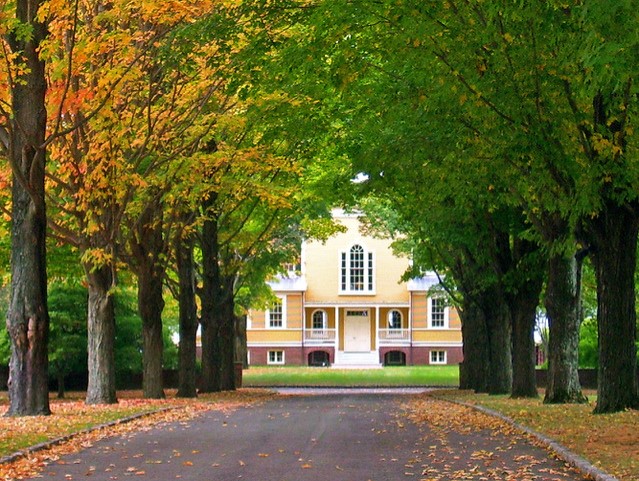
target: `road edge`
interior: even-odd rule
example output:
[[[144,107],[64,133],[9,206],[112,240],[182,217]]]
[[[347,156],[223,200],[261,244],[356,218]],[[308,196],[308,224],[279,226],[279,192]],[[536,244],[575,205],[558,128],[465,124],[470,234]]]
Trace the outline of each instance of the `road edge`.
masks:
[[[440,396],[433,396],[438,399],[470,408],[501,420],[534,438],[539,442],[544,445],[560,459],[581,472],[586,476],[596,481],[619,481],[619,479],[607,473],[590,462],[581,456],[571,451],[553,439],[528,427],[517,422],[502,413],[486,407]]]

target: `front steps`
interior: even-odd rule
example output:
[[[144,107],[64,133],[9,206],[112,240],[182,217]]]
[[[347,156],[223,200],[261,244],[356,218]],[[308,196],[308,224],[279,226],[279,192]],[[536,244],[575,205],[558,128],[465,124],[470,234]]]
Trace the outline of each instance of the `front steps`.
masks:
[[[354,352],[336,351],[335,360],[331,367],[337,369],[373,369],[380,368],[383,366],[379,361],[379,355],[377,351],[365,352]]]

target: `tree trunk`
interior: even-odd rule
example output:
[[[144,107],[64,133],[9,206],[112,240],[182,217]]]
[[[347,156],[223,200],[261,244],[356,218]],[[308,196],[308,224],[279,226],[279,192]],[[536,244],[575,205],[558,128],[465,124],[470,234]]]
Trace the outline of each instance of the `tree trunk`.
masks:
[[[138,308],[142,320],[143,348],[143,396],[148,399],[161,399],[165,397],[163,386],[162,370],[163,348],[164,350],[162,331],[162,311],[164,307],[163,292],[163,283],[164,271],[162,266],[157,262],[153,262],[153,258],[147,257],[144,265],[140,267],[138,274]]]
[[[220,333],[219,312],[218,312],[222,278],[220,273],[217,223],[217,219],[213,217],[205,220],[202,227],[201,243],[203,271],[202,280],[202,286],[199,292],[201,303],[201,315],[200,322],[202,330],[201,334],[202,348],[202,374],[200,392],[216,392],[221,390],[220,381],[220,370],[221,366],[220,351],[216,345]],[[213,202],[212,198],[207,202]]]
[[[162,312],[165,304],[163,298],[163,284],[165,276],[165,267],[161,258],[165,250],[162,228],[162,204],[151,200],[140,215],[130,244],[133,257],[133,269],[138,279],[138,309],[142,322],[143,356],[143,396],[148,399],[164,399],[162,364],[164,349],[162,331]]]
[[[57,398],[60,399],[64,399],[65,397],[65,376],[64,372],[60,369],[58,369],[57,378]]]
[[[477,392],[488,392],[488,344],[485,319],[482,311],[477,304],[464,295],[463,300],[464,304],[460,312],[462,323],[463,355],[464,356],[462,369],[463,375],[460,380],[460,389],[471,389]]]
[[[493,294],[484,298],[483,307],[487,328],[488,350],[488,382],[487,389],[489,394],[506,394],[511,392],[512,386],[512,361],[511,316],[509,308],[503,297],[494,289]]]
[[[511,313],[513,325],[513,383],[511,397],[515,398],[538,397],[536,382],[536,356],[534,336],[537,310],[544,279],[544,259],[541,255],[540,248],[537,244],[522,240],[515,240],[513,251],[517,274],[517,278],[522,280],[511,299]]]
[[[568,258],[560,254],[551,256],[549,263],[545,303],[549,325],[549,335],[548,378],[544,403],[584,403],[588,401],[582,393],[578,375],[578,356],[579,330],[581,319],[581,273],[582,261],[573,256]]]
[[[218,353],[216,356],[220,361],[219,378],[219,388],[224,391],[235,390],[235,326],[234,302],[233,293],[233,279],[228,277],[224,276],[224,288],[222,292],[223,296],[218,301],[218,309],[216,310],[219,315],[218,320],[219,328],[216,346]]]
[[[115,316],[112,290],[114,286],[113,272],[110,265],[95,267],[90,263],[85,263],[84,267],[88,284],[88,382],[86,404],[111,404],[117,402],[115,384]]]
[[[9,34],[7,39],[20,71],[18,78],[10,87],[12,96],[12,113],[8,146],[8,154],[13,173],[12,203],[11,299],[7,313],[6,325],[11,342],[8,390],[10,403],[7,416],[40,415],[50,415],[48,392],[48,343],[49,321],[47,306],[46,243],[46,213],[44,192],[46,116],[45,96],[46,90],[45,64],[39,57],[40,44],[47,36],[47,27],[36,20],[41,0],[16,0],[16,19],[23,25],[31,27],[28,35]]]
[[[515,298],[512,308],[513,330],[513,381],[511,397],[515,398],[538,397],[536,382],[536,358],[534,334],[537,307],[539,303],[539,296],[542,282],[535,283],[531,281],[527,287],[520,290]]]
[[[192,398],[197,396],[196,347],[196,340],[198,323],[197,316],[197,308],[195,300],[195,281],[193,257],[193,242],[188,239],[178,241],[176,247],[176,253],[179,290],[179,334],[180,338],[179,347],[178,397]]]
[[[244,369],[248,369],[247,331],[247,315],[236,316],[235,323],[235,362],[241,363]]]
[[[591,228],[594,239],[593,259],[597,280],[599,357],[598,390],[596,413],[616,412],[629,408],[639,409],[639,391],[637,380],[635,281],[637,239],[639,228],[639,216],[630,208],[615,205],[609,202],[599,216],[592,221]]]

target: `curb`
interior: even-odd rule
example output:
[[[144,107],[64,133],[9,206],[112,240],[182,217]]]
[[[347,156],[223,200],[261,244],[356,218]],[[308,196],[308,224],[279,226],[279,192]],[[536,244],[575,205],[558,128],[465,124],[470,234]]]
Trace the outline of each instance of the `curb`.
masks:
[[[36,452],[44,450],[63,443],[70,440],[75,437],[95,431],[122,424],[125,424],[132,421],[155,414],[177,409],[174,407],[161,408],[163,409],[144,412],[136,414],[98,425],[76,432],[40,443],[0,458],[0,465],[6,464],[28,456]]]
[[[508,424],[529,435],[544,445],[560,459],[581,472],[586,476],[596,481],[619,481],[617,478],[596,467],[584,458],[569,450],[554,440],[542,434],[516,422],[511,418],[501,413],[482,406],[440,397],[435,398],[455,404],[461,405],[500,419]]]

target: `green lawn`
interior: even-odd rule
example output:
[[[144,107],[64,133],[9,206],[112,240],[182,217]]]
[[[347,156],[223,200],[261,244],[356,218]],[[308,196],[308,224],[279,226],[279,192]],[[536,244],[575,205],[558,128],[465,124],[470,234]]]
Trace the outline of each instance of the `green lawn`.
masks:
[[[324,387],[335,386],[458,386],[459,382],[458,366],[424,366],[386,367],[379,369],[340,369],[317,367],[273,367],[253,366],[243,371],[243,385],[247,387],[274,386],[320,386]]]

